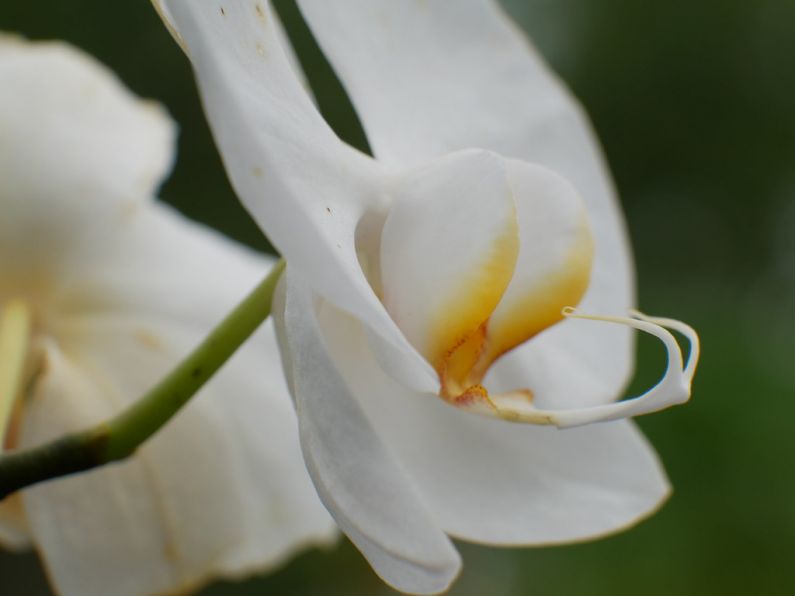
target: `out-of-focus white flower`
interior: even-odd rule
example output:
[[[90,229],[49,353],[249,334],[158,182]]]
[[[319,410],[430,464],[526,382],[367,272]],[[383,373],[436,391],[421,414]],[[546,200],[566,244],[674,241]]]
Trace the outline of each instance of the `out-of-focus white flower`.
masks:
[[[193,63],[209,119],[238,194],[289,263],[276,320],[286,372],[297,405],[304,456],[321,497],[342,528],[386,581],[404,591],[426,593],[445,590],[460,569],[459,557],[446,534],[477,542],[508,545],[557,543],[596,536],[628,526],[655,510],[668,493],[668,483],[653,450],[627,418],[688,400],[699,348],[692,329],[675,321],[626,315],[634,303],[631,256],[621,214],[600,153],[583,113],[493,1],[299,0],[302,12],[357,108],[375,156],[373,160],[341,142],[320,116],[302,86],[267,3],[246,0],[205,3],[165,0],[157,6]],[[663,381],[640,397],[618,402],[633,367],[633,344],[629,326],[651,333],[665,344],[669,361]],[[666,326],[682,331],[694,345],[688,363]],[[568,427],[610,421],[560,432],[548,426]],[[565,315],[608,323],[563,319]]]
[[[31,43],[5,35],[0,38],[0,292],[0,309],[21,308],[31,314],[27,386],[5,438],[4,448],[24,448],[107,419],[155,384],[267,273],[272,261],[234,244],[213,231],[189,221],[151,196],[172,162],[174,124],[158,105],[133,98],[110,72],[84,54],[62,43]],[[182,590],[218,576],[238,576],[275,566],[298,549],[333,537],[332,522],[318,500],[301,460],[295,418],[279,366],[272,326],[257,333],[183,412],[127,462],[27,489],[0,502],[0,543],[12,548],[36,547],[58,593],[73,595],[137,595]]]

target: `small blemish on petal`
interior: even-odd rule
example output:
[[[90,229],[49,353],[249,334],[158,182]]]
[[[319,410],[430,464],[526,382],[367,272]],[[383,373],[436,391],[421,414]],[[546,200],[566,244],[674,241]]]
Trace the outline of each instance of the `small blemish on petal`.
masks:
[[[167,538],[163,545],[162,552],[165,559],[170,562],[176,563],[180,561],[181,559],[180,553],[176,543],[171,538]]]
[[[224,16],[226,15],[225,10],[222,5],[220,8],[220,13],[223,17]]]
[[[252,173],[254,176],[259,178],[263,176],[263,170],[260,166],[256,166],[252,168]]]
[[[162,339],[157,335],[151,331],[145,328],[139,328],[134,333],[135,339],[144,347],[149,350],[156,351],[162,350],[164,346]]]
[[[264,23],[265,21],[266,23],[266,18],[265,13],[262,7],[258,2],[256,5],[255,3],[255,11],[259,20]]]
[[[267,52],[265,47],[262,42],[257,42],[256,45],[256,50],[259,55],[264,58],[267,56]]]
[[[131,219],[137,216],[141,211],[142,206],[140,201],[136,200],[129,200],[122,203],[121,207],[121,211],[120,218],[123,220]]]

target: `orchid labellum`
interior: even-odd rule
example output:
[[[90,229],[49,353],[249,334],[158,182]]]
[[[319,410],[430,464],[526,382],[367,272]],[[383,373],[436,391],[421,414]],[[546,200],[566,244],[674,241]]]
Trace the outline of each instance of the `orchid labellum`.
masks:
[[[267,272],[271,262],[186,219],[150,197],[171,164],[175,130],[160,106],[134,98],[110,72],[77,50],[60,43],[34,43],[0,35],[0,352],[0,443],[5,451],[28,447],[108,419],[159,380]],[[197,586],[216,576],[235,576],[272,566],[306,543],[328,540],[335,532],[303,469],[292,407],[278,365],[276,344],[271,327],[258,334],[174,422],[125,463],[27,489],[0,502],[0,545],[16,549],[37,548],[57,592],[69,596],[118,596],[173,592]]]
[[[289,263],[277,319],[285,371],[297,406],[304,457],[321,497],[341,527],[389,584],[407,592],[430,593],[444,590],[459,572],[460,560],[447,535],[481,543],[513,545],[560,543],[614,532],[652,513],[668,493],[668,483],[653,451],[628,418],[687,401],[698,352],[696,335],[684,324],[630,313],[634,300],[631,258],[621,214],[600,152],[580,108],[492,0],[298,0],[302,13],[356,106],[375,157],[365,156],[340,141],[312,104],[272,10],[265,2],[164,0],[157,7],[193,63],[207,114],[238,195]],[[667,350],[668,365],[661,383],[640,397],[618,402],[633,367],[631,327],[658,336]],[[687,363],[667,326],[683,333],[692,344]]]

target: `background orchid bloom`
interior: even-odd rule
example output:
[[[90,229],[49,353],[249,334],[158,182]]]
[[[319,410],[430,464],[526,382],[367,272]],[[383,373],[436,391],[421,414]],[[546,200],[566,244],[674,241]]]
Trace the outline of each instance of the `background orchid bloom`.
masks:
[[[304,457],[322,500],[382,578],[400,590],[426,594],[446,589],[459,571],[460,558],[446,535],[477,542],[506,545],[550,544],[592,537],[627,527],[657,508],[670,489],[653,451],[629,421],[558,431],[547,426],[575,426],[654,411],[687,400],[698,353],[697,339],[690,328],[673,320],[622,317],[634,304],[631,260],[621,216],[599,151],[580,110],[492,1],[398,2],[385,0],[299,1],[303,14],[357,107],[376,159],[364,156],[341,142],[318,114],[296,74],[268,4],[246,1],[205,4],[174,0],[157,6],[193,63],[208,115],[236,191],[289,264],[276,320],[285,368],[298,411]],[[650,332],[665,344],[669,361],[664,380],[640,398],[617,403],[632,367],[632,340],[621,324]],[[683,332],[694,345],[687,363],[665,325]],[[576,305],[602,323],[560,320]],[[531,423],[510,425],[501,418]]]
[[[175,132],[172,122],[158,105],[133,98],[110,72],[84,54],[62,43],[31,43],[7,35],[0,40],[0,309],[23,304],[32,314],[27,385],[5,439],[3,448],[27,447],[104,420],[141,395],[175,365],[268,270],[271,261],[231,243],[217,233],[189,221],[150,197],[171,164]],[[189,589],[215,576],[238,576],[276,565],[301,547],[333,537],[332,523],[317,498],[301,461],[293,411],[282,379],[272,327],[259,332],[180,416],[127,462],[85,474],[36,486],[0,502],[0,543],[13,549],[37,548],[56,590],[63,595],[137,595]]]

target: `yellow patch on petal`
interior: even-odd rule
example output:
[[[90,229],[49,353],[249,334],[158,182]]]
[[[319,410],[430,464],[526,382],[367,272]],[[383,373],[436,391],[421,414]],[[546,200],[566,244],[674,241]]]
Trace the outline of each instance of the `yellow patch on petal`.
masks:
[[[473,266],[468,276],[461,280],[449,297],[441,302],[433,318],[434,324],[427,334],[425,355],[441,377],[451,356],[467,342],[468,338],[480,328],[499,303],[513,275],[519,251],[518,226],[515,217],[507,218],[505,231],[494,239],[492,246],[477,265]]]
[[[480,386],[478,381],[470,381],[471,371],[480,360],[486,348],[486,324],[484,323],[474,332],[456,349],[446,359],[443,370],[439,372],[441,381],[441,394],[445,397],[456,397],[465,393],[475,385]]]
[[[486,320],[443,357],[441,367],[437,366],[441,383],[440,395],[460,407],[470,409],[473,402],[484,413],[489,411],[500,417],[506,417],[490,398],[488,393],[481,383],[491,365],[502,355],[563,319],[562,308],[579,303],[589,284],[593,257],[593,242],[587,223],[584,219],[580,234],[572,244],[560,267],[546,277],[535,281],[530,289],[524,294],[512,294],[508,304],[500,303],[497,312],[492,312]],[[530,389],[522,389],[515,392],[515,397],[528,404],[532,402],[532,393]],[[521,276],[520,271],[515,274]]]
[[[489,322],[488,331],[488,346],[478,367],[485,367],[482,373],[500,356],[527,341],[539,333],[563,319],[562,309],[567,306],[576,306],[582,298],[589,285],[593,258],[593,241],[586,224],[581,234],[570,250],[562,266],[552,274],[538,283],[526,295],[513,299],[505,308],[498,321]]]

